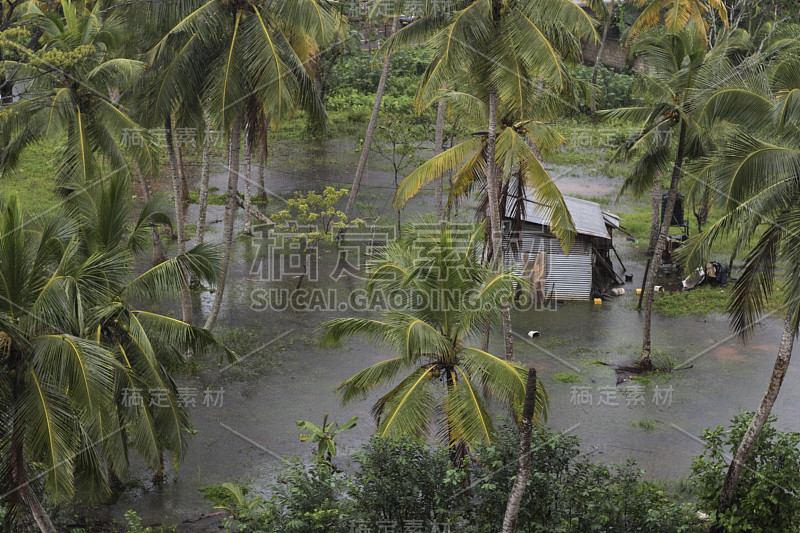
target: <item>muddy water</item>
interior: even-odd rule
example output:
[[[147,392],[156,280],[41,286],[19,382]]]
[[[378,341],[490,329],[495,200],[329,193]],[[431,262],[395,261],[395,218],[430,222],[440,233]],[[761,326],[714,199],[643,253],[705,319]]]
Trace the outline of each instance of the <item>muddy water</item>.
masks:
[[[513,316],[518,359],[536,366],[550,396],[549,426],[581,436],[584,451],[595,460],[619,462],[632,457],[655,478],[675,479],[687,474],[692,458],[703,448],[696,437],[706,427],[723,424],[741,409],[754,409],[765,388],[780,336],[780,321],[767,318],[747,347],[732,337],[724,316],[667,318],[654,316],[653,345],[661,356],[692,367],[645,381],[623,381],[609,368],[595,363],[628,361],[635,356],[641,337],[641,315],[635,309],[634,285],[640,284],[643,268],[631,258],[630,244],[621,243],[623,257],[634,278],[626,295],[598,306],[583,302],[570,302],[554,310],[527,311]],[[356,340],[335,351],[316,348],[318,324],[333,317],[354,314],[337,310],[325,311],[263,310],[259,291],[273,287],[293,288],[297,280],[288,274],[279,281],[261,281],[260,236],[249,242],[237,242],[218,330],[237,328],[252,337],[243,361],[230,368],[208,360],[197,374],[178,376],[179,385],[198,391],[191,417],[197,432],[178,471],[170,469],[165,486],[152,487],[147,469],[141,464],[134,470],[135,485],[115,504],[98,509],[99,518],[121,517],[126,509],[136,509],[146,523],[175,522],[211,510],[197,489],[227,481],[246,483],[264,492],[280,468],[281,457],[297,454],[308,459],[311,446],[299,441],[296,420],[320,422],[325,411],[337,422],[359,415],[358,427],[339,436],[340,461],[346,466],[346,456],[367,439],[375,427],[368,413],[374,397],[342,408],[336,400],[335,387],[354,372],[383,359],[387,354]],[[292,157],[272,158],[267,184],[274,207],[295,190],[319,189],[327,185],[347,186],[357,157],[350,142],[298,145]],[[378,169],[366,174],[358,216],[391,216],[392,174]],[[566,193],[612,199],[620,182],[605,177],[581,178],[580,169],[552,168],[555,178]],[[304,285],[332,291],[340,300],[363,283],[352,276],[329,275],[336,265],[336,253],[322,252],[318,279]],[[775,410],[781,427],[796,428],[800,426],[798,368],[791,368]],[[195,318],[199,322],[211,307],[213,294],[195,295]],[[432,193],[427,191],[409,209],[420,213],[432,211]],[[217,165],[211,184],[225,190],[226,170]],[[203,402],[205,389],[224,391],[221,400]],[[222,220],[222,206],[209,206],[209,222]],[[580,382],[566,383],[554,380],[557,374],[577,374]],[[222,223],[211,224],[208,239],[218,239]],[[531,330],[541,331],[541,337],[530,341],[525,334]],[[502,352],[499,335],[493,335],[492,348]],[[195,207],[188,213],[189,221],[197,220]]]

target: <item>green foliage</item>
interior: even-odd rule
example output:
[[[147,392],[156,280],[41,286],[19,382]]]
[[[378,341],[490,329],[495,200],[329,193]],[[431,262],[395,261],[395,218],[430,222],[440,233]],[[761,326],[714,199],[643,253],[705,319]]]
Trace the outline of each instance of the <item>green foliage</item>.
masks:
[[[531,476],[520,507],[518,532],[571,532],[578,533],[598,531],[648,531],[671,532],[702,531],[694,528],[695,521],[688,506],[675,503],[659,486],[641,479],[643,471],[636,469],[632,462],[617,466],[606,466],[579,459],[578,437],[552,432],[545,428],[534,428],[531,455]],[[496,443],[478,448],[474,452],[479,460],[471,475],[475,486],[475,493],[468,509],[467,522],[478,526],[478,531],[488,532],[497,531],[496,524],[501,523],[510,490],[516,476],[519,437],[515,427],[507,426],[502,430]]]
[[[372,95],[376,93],[383,63],[380,58],[376,59],[375,55],[366,51],[356,50],[346,56],[334,67],[329,83],[331,96],[353,91],[362,95]],[[425,47],[418,47],[407,50],[399,50],[393,56],[386,89],[386,97],[414,96],[421,77],[430,62],[431,50]],[[375,102],[373,95],[369,108]]]
[[[631,422],[631,425],[645,431],[651,431],[656,429],[663,424],[649,417],[641,419],[637,420]]]
[[[466,472],[452,468],[448,449],[440,446],[432,446],[421,440],[405,437],[397,439],[374,437],[353,456],[359,467],[352,480],[353,518],[375,528],[380,521],[401,523],[414,520],[422,521],[424,531],[431,531],[436,524],[451,523],[457,520],[460,514],[459,510],[466,501],[466,493],[461,489]]]
[[[294,240],[309,246],[316,242],[325,241],[330,242],[341,229],[345,228],[348,224],[346,215],[336,207],[337,202],[348,193],[348,189],[337,189],[328,185],[321,194],[313,191],[306,193],[296,192],[294,197],[287,200],[287,208],[270,215],[271,218],[282,231],[295,234]],[[359,225],[361,220],[353,220],[353,224]]]
[[[687,292],[671,292],[663,291],[656,294],[653,305],[654,309],[664,316],[701,315],[725,313],[731,292],[729,288],[713,287],[709,285],[703,285]]]
[[[468,345],[468,340],[498,319],[502,302],[513,298],[514,284],[523,280],[506,271],[497,272],[480,259],[484,229],[482,225],[467,226],[443,224],[405,233],[403,238],[386,245],[368,264],[369,281],[367,287],[373,296],[391,296],[396,305],[373,318],[339,318],[321,324],[326,330],[322,346],[335,346],[348,337],[361,336],[389,352],[390,357],[362,370],[345,380],[337,389],[343,404],[364,399],[374,389],[393,382],[395,386],[376,401],[372,412],[378,422],[378,434],[382,436],[431,435],[435,426],[442,428],[437,434],[449,445],[462,450],[477,441],[492,441],[495,429],[486,403],[491,397],[506,406],[521,405],[525,394],[528,372],[524,367]],[[549,401],[541,383],[537,387],[536,424],[545,420]]]
[[[142,520],[134,510],[128,510],[124,515],[124,517],[128,527],[127,533],[174,533],[178,531],[176,526],[167,527],[163,526],[159,526],[155,529],[150,526],[142,526]],[[76,530],[71,530],[75,533],[76,533]]]
[[[219,255],[215,246],[200,245],[137,276],[133,273],[133,261],[152,225],[170,222],[153,201],[144,203],[138,213],[134,210],[130,182],[120,174],[87,190],[76,191],[67,198],[68,210],[55,210],[33,219],[23,217],[16,197],[0,205],[0,289],[6,296],[0,307],[0,344],[4,356],[0,361],[2,375],[20,378],[0,382],[0,401],[3,412],[9,413],[9,424],[0,441],[0,446],[11,452],[2,455],[2,482],[9,485],[24,483],[10,466],[13,457],[20,458],[32,479],[41,479],[35,489],[43,488],[50,501],[58,503],[77,497],[91,504],[109,495],[109,475],[126,476],[131,456],[138,453],[148,464],[156,464],[165,451],[172,452],[177,463],[183,456],[191,428],[185,407],[178,402],[177,386],[168,374],[190,348],[199,357],[208,347],[220,348],[211,333],[163,315],[135,309],[131,301],[157,302],[178,292],[185,268],[202,281],[216,282]],[[160,407],[151,401],[150,392],[163,394]],[[20,509],[15,508],[11,520],[18,519]],[[20,505],[7,497],[4,504]]]
[[[244,487],[228,484],[223,485],[235,496],[234,505],[226,509],[233,516],[223,524],[231,531],[254,531],[277,532],[300,531],[306,532],[319,531],[338,533],[346,533],[350,531],[349,514],[350,501],[343,496],[347,488],[345,476],[331,468],[308,467],[296,458],[287,460],[279,485],[273,487],[273,493],[269,500],[247,497]]]
[[[596,103],[597,109],[611,109],[641,105],[644,101],[632,92],[637,79],[631,70],[627,69],[620,72],[601,66],[598,70],[595,92]],[[585,83],[591,84],[593,73],[593,67],[581,65],[575,69],[575,78]],[[587,110],[590,103],[588,98],[581,98],[578,105]]]
[[[353,473],[336,472],[333,468],[308,467],[295,458],[290,460],[268,500],[248,497],[243,486],[230,486],[226,491],[236,490],[233,507],[225,507],[234,518],[225,524],[233,531],[330,531],[336,533],[357,530],[381,531],[389,524],[395,524],[395,531],[402,531],[402,525],[412,523],[421,525],[420,531],[444,530],[444,524],[449,524],[452,531],[495,532],[503,520],[510,490],[516,475],[519,436],[515,426],[502,426],[497,442],[474,447],[470,464],[463,469],[453,469],[448,448],[428,444],[420,439],[405,437],[392,439],[375,436],[352,456],[358,467]],[[659,485],[642,480],[642,472],[631,463],[609,467],[579,459],[578,438],[541,428],[534,428],[532,448],[531,475],[520,509],[518,528],[519,533],[569,533],[651,531],[671,533],[704,532],[705,528],[692,513],[690,506],[678,503]]]
[[[329,414],[325,413],[323,419],[323,424],[320,426],[307,421],[297,421],[297,425],[300,430],[309,433],[301,433],[300,438],[301,442],[306,442],[317,443],[318,447],[315,457],[318,461],[326,460],[329,464],[337,452],[336,448],[335,437],[340,433],[356,426],[358,417],[353,417],[340,426],[334,422],[328,424],[328,418]]]
[[[577,383],[583,381],[579,374],[572,373],[559,373],[553,376],[553,378],[555,381],[563,383]]]
[[[800,502],[794,490],[800,485],[800,432],[780,432],[774,427],[775,417],[771,416],[759,436],[743,468],[731,508],[718,517],[715,511],[728,467],[728,454],[740,444],[752,418],[753,413],[742,413],[735,416],[726,430],[722,426],[704,431],[701,437],[705,443],[703,453],[694,459],[692,466],[691,482],[700,504],[726,532],[748,531],[758,533],[796,531],[800,524]]]

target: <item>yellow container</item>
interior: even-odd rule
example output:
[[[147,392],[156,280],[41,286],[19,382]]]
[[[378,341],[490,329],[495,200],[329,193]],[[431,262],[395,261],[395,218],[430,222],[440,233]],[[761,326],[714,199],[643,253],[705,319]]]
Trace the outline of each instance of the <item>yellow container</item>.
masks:
[[[636,295],[641,295],[642,291],[642,289],[641,288],[637,288],[636,291]]]
[[[594,304],[597,305],[602,305],[602,299],[600,298],[594,298]]]

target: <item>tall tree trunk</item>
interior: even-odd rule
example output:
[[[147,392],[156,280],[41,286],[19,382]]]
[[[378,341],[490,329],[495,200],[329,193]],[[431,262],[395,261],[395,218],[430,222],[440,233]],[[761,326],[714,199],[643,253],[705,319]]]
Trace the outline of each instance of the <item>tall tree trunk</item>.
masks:
[[[225,210],[223,237],[223,255],[222,270],[211,311],[205,324],[205,329],[213,329],[216,323],[222,302],[229,268],[236,211],[238,203],[238,183],[241,142],[241,119],[237,118],[233,124],[229,138],[228,181]]]
[[[167,260],[167,254],[164,246],[156,226],[151,225],[151,234],[153,245],[153,265],[161,264]],[[144,174],[137,168],[136,172],[138,176],[142,190],[142,194],[146,201],[150,199],[151,195],[151,190],[149,182]]]
[[[171,117],[167,117],[165,124],[165,132],[167,148],[172,172],[172,180],[175,209],[177,232],[178,255],[183,255],[186,251],[185,235],[184,226],[184,203],[182,200],[182,188],[180,176],[180,168],[175,148],[174,138]],[[192,311],[187,272],[183,269],[183,278],[181,282],[181,296],[182,320],[188,324],[192,324]]]
[[[652,255],[655,249],[660,231],[660,227],[661,191],[658,175],[654,179],[652,191],[651,210],[651,227],[650,238],[647,250],[647,255]]]
[[[536,398],[536,369],[530,368],[528,374],[528,378],[523,408],[523,414],[519,429],[520,435],[520,441],[518,455],[518,472],[510,493],[504,518],[502,533],[515,533],[517,528],[517,520],[521,502],[530,476],[531,458],[531,441]]]
[[[24,370],[19,363],[16,367],[16,377],[12,394],[15,400],[15,409],[13,415],[13,424],[10,447],[12,484],[16,488],[9,496],[11,504],[16,506],[21,504],[25,506],[28,510],[42,533],[57,533],[56,529],[32,489],[26,468],[24,427],[26,423],[18,404],[22,395],[22,384],[24,377]]]
[[[676,158],[670,185],[667,204],[665,208],[658,238],[653,257],[647,274],[645,290],[645,313],[644,317],[642,354],[639,363],[640,367],[645,370],[652,369],[651,348],[651,329],[655,282],[658,271],[662,263],[663,254],[666,248],[668,233],[673,214],[681,178],[685,147],[686,127],[686,122],[682,118]]]
[[[443,151],[445,114],[446,108],[445,99],[439,99],[435,129],[434,150],[435,155],[440,155]],[[444,175],[436,177],[435,188],[435,215],[437,223],[441,223],[443,219],[443,187]]]
[[[197,237],[198,244],[202,244],[204,240],[206,225],[208,202],[210,171],[211,132],[211,119],[208,113],[204,113],[204,119],[206,127],[202,156],[201,175],[199,198],[198,230]]]
[[[718,516],[731,507],[742,470],[770,414],[779,393],[789,365],[796,333],[792,318],[793,309],[789,309],[786,314],[783,332],[776,359],[769,383],[758,409],[750,422],[749,426],[730,463],[720,495],[718,506]]]
[[[379,113],[390,69],[392,56],[392,52],[389,51],[385,59],[376,95],[372,113],[365,136],[359,163],[357,168],[352,187],[345,210],[345,216],[347,220],[351,219],[362,179],[364,174],[378,120]],[[392,25],[392,35],[396,32],[399,20],[399,16],[395,16]]]
[[[271,118],[271,114],[264,117],[264,124],[263,126],[261,148],[258,167],[259,177],[257,193],[258,197],[262,200],[267,200],[266,185],[266,166],[269,154],[268,140],[269,136]]]
[[[244,175],[243,177],[245,182],[244,187],[244,198],[243,202],[244,218],[244,226],[243,233],[246,235],[252,235],[252,222],[251,199],[251,182],[252,178],[251,161],[251,152],[252,144],[250,136],[252,126],[248,123],[245,127],[245,134]]]
[[[697,223],[698,233],[702,233],[703,227],[707,221],[710,210],[710,206],[709,189],[707,185],[704,187],[702,196],[700,202],[699,208],[695,209],[694,213]]]
[[[604,27],[601,40],[596,57],[593,69],[592,81],[593,89],[596,85],[597,81],[599,67],[601,66],[601,57],[606,45],[616,0],[611,0],[607,7],[609,8],[604,23]],[[592,117],[595,117],[596,111],[596,91],[592,89],[590,99],[590,112]]]
[[[179,135],[178,135],[174,145],[181,188],[181,196],[184,206],[188,205],[189,201],[189,188],[187,179],[185,173],[185,168],[183,158],[182,142]]]
[[[488,203],[492,252],[492,257],[495,269],[499,271],[503,263],[501,221],[500,217],[499,196],[500,187],[498,170],[495,160],[498,119],[498,103],[499,97],[496,89],[493,85],[490,89],[489,102],[489,120],[487,144],[487,156],[488,166],[487,181]],[[513,335],[509,302],[503,302],[501,309],[506,359],[514,360]]]

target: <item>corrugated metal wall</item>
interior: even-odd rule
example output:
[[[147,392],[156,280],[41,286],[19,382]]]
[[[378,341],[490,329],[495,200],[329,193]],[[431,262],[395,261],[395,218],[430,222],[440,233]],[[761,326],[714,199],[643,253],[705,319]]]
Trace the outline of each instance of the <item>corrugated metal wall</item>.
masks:
[[[558,239],[534,230],[522,229],[520,236],[520,243],[518,252],[512,253],[509,244],[509,235],[504,234],[503,238],[504,258],[506,265],[514,270],[516,274],[521,274],[526,254],[531,254],[532,260],[538,253],[543,252],[547,254],[546,263],[547,272],[546,283],[546,291],[548,296],[559,300],[587,300],[591,298],[592,276],[592,255],[591,242],[578,236],[568,256],[564,254]]]

